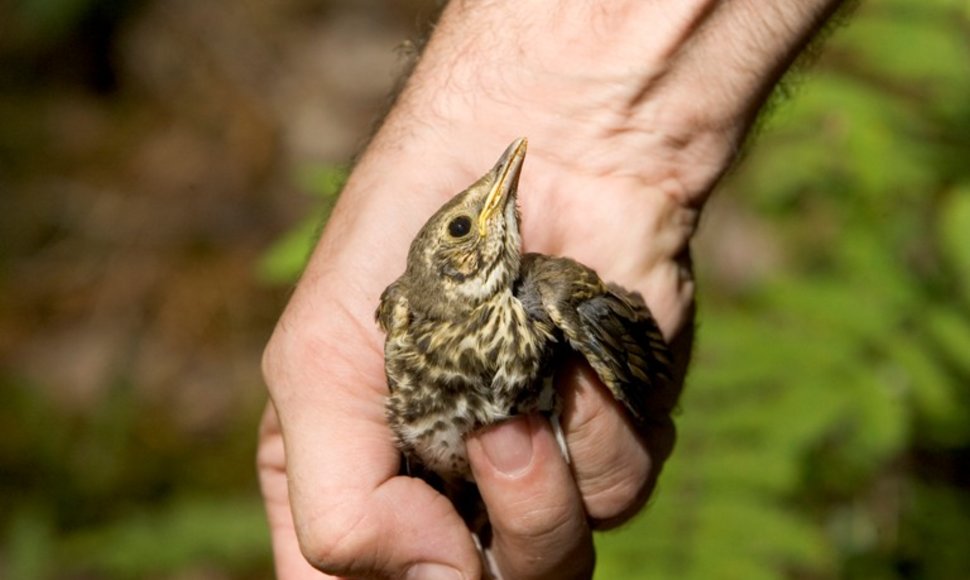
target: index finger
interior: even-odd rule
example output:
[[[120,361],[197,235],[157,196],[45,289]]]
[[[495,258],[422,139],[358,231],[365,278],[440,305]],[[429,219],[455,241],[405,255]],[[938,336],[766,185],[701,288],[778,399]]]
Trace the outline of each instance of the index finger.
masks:
[[[572,461],[573,472],[587,512],[595,529],[606,529],[621,524],[638,512],[651,494],[661,467],[673,448],[675,432],[672,420],[665,414],[652,417],[646,430],[637,428],[627,416],[626,409],[612,397],[589,366],[578,360],[573,360],[560,372],[564,383],[562,425]]]
[[[303,555],[314,567],[333,575],[402,577],[421,563],[440,564],[476,577],[480,566],[472,538],[450,502],[419,479],[397,476],[399,458],[383,416],[383,376],[380,356],[376,356],[366,336],[352,323],[340,324],[339,317],[332,317],[324,328],[280,322],[264,358],[264,373],[278,414],[285,451],[285,465],[294,531]]]

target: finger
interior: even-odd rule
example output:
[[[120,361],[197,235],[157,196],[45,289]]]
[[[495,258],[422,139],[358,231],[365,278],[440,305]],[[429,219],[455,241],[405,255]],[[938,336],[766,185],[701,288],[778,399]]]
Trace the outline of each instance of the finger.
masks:
[[[284,580],[319,579],[325,576],[320,571],[312,567],[302,555],[296,535],[289,500],[283,442],[275,410],[270,403],[264,413],[260,427],[257,466],[261,489],[265,504],[272,542],[277,577]]]
[[[654,487],[662,465],[672,450],[675,434],[673,423],[666,412],[651,414],[651,421],[645,430],[638,432],[628,417],[626,411],[600,382],[591,368],[583,362],[573,360],[559,374],[564,383],[562,423],[571,457],[576,484],[582,496],[584,506],[596,529],[608,529],[626,521],[642,508]]]
[[[513,419],[470,436],[466,444],[474,476],[486,505],[493,530],[492,553],[503,578],[589,578],[595,561],[591,534],[580,495],[568,466],[562,456],[549,423],[539,416],[531,415]]]
[[[278,487],[280,477],[270,477],[264,488],[271,495],[276,549],[285,559],[279,570],[301,578],[302,570],[295,562],[294,536],[303,558],[319,570],[339,576],[396,577],[435,577],[429,566],[450,570],[452,578],[477,577],[481,567],[471,536],[449,501],[419,479],[398,476],[398,455],[383,417],[383,396],[361,355],[355,364],[343,364],[339,361],[354,360],[342,351],[350,347],[349,336],[340,336],[340,345],[305,336],[298,339],[282,324],[268,349],[264,371],[280,421],[287,482],[286,495],[293,518],[293,537],[281,532],[288,527],[281,510],[283,493]]]

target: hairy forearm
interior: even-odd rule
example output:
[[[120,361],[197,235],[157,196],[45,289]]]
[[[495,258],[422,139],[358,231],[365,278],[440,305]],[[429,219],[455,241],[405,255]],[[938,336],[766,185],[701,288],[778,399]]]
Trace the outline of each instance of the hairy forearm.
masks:
[[[563,164],[587,164],[593,172],[637,175],[654,184],[672,176],[681,182],[687,198],[705,194],[727,165],[772,86],[829,15],[839,6],[839,0],[690,0],[583,2],[536,1],[520,2],[465,0],[449,4],[422,60],[398,104],[407,112],[406,128],[391,123],[385,136],[405,139],[429,134],[459,142],[473,141],[484,131],[498,132],[505,141],[522,130],[556,145],[554,154]],[[597,150],[598,143],[610,151]]]

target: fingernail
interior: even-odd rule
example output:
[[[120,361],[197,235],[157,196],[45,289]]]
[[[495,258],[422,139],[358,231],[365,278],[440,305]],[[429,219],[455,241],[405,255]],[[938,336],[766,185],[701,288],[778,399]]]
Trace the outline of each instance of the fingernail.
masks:
[[[449,566],[435,563],[420,563],[409,568],[405,575],[405,580],[462,580],[463,576],[459,571]]]
[[[519,474],[531,464],[533,454],[531,421],[529,417],[520,416],[488,428],[478,433],[477,437],[490,463],[499,471],[510,476]]]

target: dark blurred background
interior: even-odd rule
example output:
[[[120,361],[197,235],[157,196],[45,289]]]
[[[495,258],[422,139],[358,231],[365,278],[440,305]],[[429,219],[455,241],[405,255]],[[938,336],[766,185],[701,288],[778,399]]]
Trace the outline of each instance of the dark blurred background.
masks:
[[[271,576],[270,550],[253,469],[256,423],[265,398],[259,371],[260,352],[347,168],[405,63],[400,49],[426,29],[437,2],[356,0],[0,0],[0,577],[14,579],[83,578],[261,578]],[[829,38],[824,51],[779,89],[746,159],[711,203],[696,250],[701,287],[698,356],[679,415],[680,443],[648,511],[625,529],[598,537],[600,578],[761,578],[959,579],[970,571],[970,145],[970,5],[960,0],[871,0]]]

